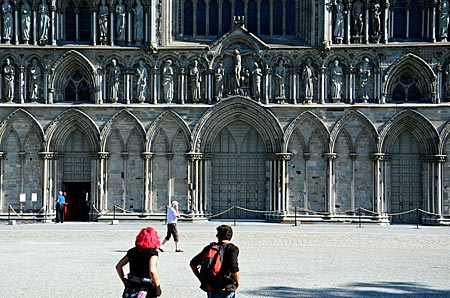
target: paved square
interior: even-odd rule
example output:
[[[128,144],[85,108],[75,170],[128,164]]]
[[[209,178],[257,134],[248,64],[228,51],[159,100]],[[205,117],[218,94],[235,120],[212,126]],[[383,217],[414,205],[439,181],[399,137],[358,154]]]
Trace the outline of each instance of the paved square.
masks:
[[[450,228],[442,227],[384,226],[324,225],[303,225],[299,226],[261,223],[238,223],[233,228],[235,232],[233,242],[240,247],[240,262],[242,285],[238,290],[237,297],[242,298],[278,297],[282,298],[315,297],[403,297],[450,297]],[[22,224],[12,225],[0,224],[0,271],[1,297],[16,298],[22,297],[33,298],[53,297],[62,298],[101,297],[121,297],[122,286],[113,266],[134,243],[134,238],[143,226],[155,227],[162,239],[165,234],[165,225],[161,222],[148,223],[111,225],[106,223]],[[173,241],[167,243],[158,261],[159,271],[164,298],[205,297],[189,267],[189,260],[205,245],[215,239],[215,228],[221,222],[203,222],[199,223],[179,223],[181,237],[180,245],[186,252],[175,254]]]

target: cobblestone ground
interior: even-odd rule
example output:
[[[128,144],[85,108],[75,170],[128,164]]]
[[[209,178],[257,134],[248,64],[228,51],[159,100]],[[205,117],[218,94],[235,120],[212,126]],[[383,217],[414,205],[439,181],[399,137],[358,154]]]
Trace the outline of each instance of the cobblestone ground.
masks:
[[[233,242],[241,248],[240,261],[242,284],[237,293],[238,298],[281,297],[285,298],[310,297],[387,297],[430,297],[435,298],[450,297],[450,227],[421,227],[417,229],[413,226],[362,226],[303,225],[299,226],[259,223],[238,223],[234,227],[235,235]],[[160,222],[141,224],[74,223],[54,224],[47,223],[7,225],[3,221],[0,225],[0,297],[15,298],[23,297],[32,298],[52,297],[61,298],[100,297],[121,297],[122,287],[113,267],[133,244],[135,236],[142,227],[149,226],[156,228],[162,238],[165,234],[165,225]],[[166,244],[166,252],[159,254],[159,271],[164,298],[207,297],[198,287],[198,283],[188,265],[190,259],[205,245],[214,239],[215,228],[220,222],[204,222],[200,223],[181,223],[179,227],[181,235],[180,243],[185,253],[175,253],[172,241]]]

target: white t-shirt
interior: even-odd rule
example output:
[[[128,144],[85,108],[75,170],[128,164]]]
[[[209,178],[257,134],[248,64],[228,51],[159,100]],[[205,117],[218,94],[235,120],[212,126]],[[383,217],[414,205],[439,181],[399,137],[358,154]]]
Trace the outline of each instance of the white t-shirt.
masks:
[[[167,222],[168,224],[172,224],[177,223],[178,218],[177,216],[177,212],[174,207],[170,207],[167,212]]]

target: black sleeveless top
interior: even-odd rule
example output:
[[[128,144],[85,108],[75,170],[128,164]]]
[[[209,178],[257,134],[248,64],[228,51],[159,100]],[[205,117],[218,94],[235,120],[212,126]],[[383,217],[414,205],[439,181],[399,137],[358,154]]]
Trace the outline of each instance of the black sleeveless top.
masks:
[[[156,249],[151,248],[143,249],[135,247],[127,251],[129,263],[130,274],[137,277],[146,278],[150,278],[149,262],[151,257],[155,255],[158,256]]]

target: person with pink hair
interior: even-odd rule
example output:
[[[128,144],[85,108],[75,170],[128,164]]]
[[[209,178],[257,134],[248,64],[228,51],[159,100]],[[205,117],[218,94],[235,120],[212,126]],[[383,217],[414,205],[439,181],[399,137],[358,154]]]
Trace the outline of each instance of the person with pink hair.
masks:
[[[135,247],[129,249],[124,257],[116,264],[116,270],[125,287],[122,297],[125,298],[155,298],[161,296],[162,293],[157,271],[157,261],[158,255],[157,248],[161,247],[157,232],[152,227],[147,227],[142,229],[136,238]],[[125,276],[123,268],[127,264],[129,264],[129,273]]]

